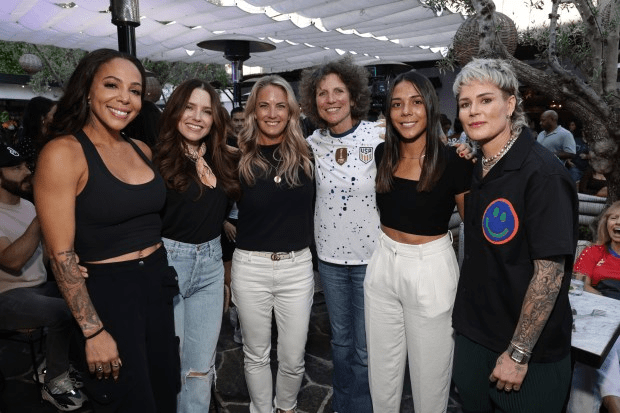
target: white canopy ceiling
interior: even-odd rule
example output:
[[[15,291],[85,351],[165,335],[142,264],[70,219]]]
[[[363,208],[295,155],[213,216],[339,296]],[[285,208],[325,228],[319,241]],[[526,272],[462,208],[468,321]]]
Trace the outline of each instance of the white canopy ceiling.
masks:
[[[394,61],[424,61],[441,59],[439,49],[448,46],[463,19],[461,15],[445,11],[439,16],[423,6],[421,0],[139,0],[140,25],[135,29],[137,56],[156,60],[214,63],[228,63],[221,52],[206,50],[197,47],[198,42],[227,35],[242,35],[274,43],[276,50],[252,54],[245,66],[261,66],[268,72],[295,70],[335,59],[348,52],[357,63],[364,65]],[[71,4],[64,0],[0,0],[0,39],[83,49],[88,51],[104,47],[118,49],[117,28],[111,23],[110,0],[74,0]]]

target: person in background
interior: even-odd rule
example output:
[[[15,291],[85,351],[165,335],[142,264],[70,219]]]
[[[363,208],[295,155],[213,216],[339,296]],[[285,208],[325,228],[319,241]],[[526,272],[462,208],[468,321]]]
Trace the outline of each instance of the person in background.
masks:
[[[370,387],[375,412],[399,413],[406,362],[408,357],[414,408],[416,412],[445,412],[448,404],[454,343],[451,319],[459,272],[448,224],[456,205],[462,218],[464,197],[469,188],[473,164],[458,155],[454,148],[444,144],[439,135],[439,103],[432,84],[426,77],[411,71],[397,76],[389,92],[385,143],[380,143],[376,150],[377,175],[376,194],[381,220],[381,231],[376,249],[369,264],[364,284],[366,328],[368,346]]]
[[[543,130],[538,134],[537,141],[543,146],[559,158],[566,166],[576,183],[581,177],[580,171],[571,163],[576,154],[576,146],[574,138],[571,132],[567,130],[558,124],[558,114],[552,110],[543,112],[540,118],[540,125]]]
[[[0,145],[0,328],[13,330],[45,327],[47,331],[46,338],[46,372],[41,392],[43,399],[48,401],[61,411],[71,411],[80,408],[88,398],[71,382],[69,358],[70,344],[74,326],[73,318],[55,283],[47,280],[47,274],[44,264],[44,254],[41,242],[41,228],[32,203],[22,197],[31,191],[31,172],[26,165],[26,160],[12,147]]]
[[[181,413],[208,412],[211,398],[211,388],[215,378],[216,348],[221,326],[224,297],[224,272],[220,234],[230,199],[237,199],[241,193],[235,171],[239,153],[226,145],[227,127],[225,111],[214,88],[206,82],[198,79],[192,79],[183,82],[174,90],[161,117],[161,129],[154,160],[167,186],[166,202],[162,214],[162,235],[169,263],[174,266],[178,275],[179,293],[174,299],[175,330],[180,342],[182,388],[178,398],[177,412]]]
[[[385,130],[377,124],[364,120],[370,105],[367,70],[345,59],[302,71],[300,92],[303,111],[318,128],[307,139],[314,153],[316,185],[316,204],[314,222],[314,232],[318,258],[318,266],[329,315],[332,336],[333,382],[332,410],[341,413],[372,413],[372,406],[368,381],[368,361],[364,315],[364,295],[363,286],[367,265],[372,255],[379,232],[379,219],[375,196],[375,180],[376,174],[375,149],[382,140],[381,135]]]
[[[56,109],[56,103],[48,98],[38,96],[30,100],[26,106],[23,117],[22,125],[18,131],[18,141],[16,149],[26,160],[28,166],[31,171],[35,171],[36,160],[43,146],[49,140],[47,136],[48,127],[52,120]]]
[[[578,191],[581,193],[602,197],[608,197],[608,183],[605,176],[597,167],[597,156],[593,154],[588,154],[590,161],[584,174],[578,183]]]
[[[575,142],[576,153],[572,160],[573,165],[578,169],[581,174],[581,178],[588,168],[590,156],[589,152],[589,148],[583,137],[582,128],[578,125],[580,125],[577,120],[571,120],[568,125],[568,129],[572,134],[574,138]]]
[[[161,245],[161,211],[166,199],[165,183],[151,162],[151,151],[145,143],[122,136],[121,132],[139,113],[144,95],[145,73],[141,63],[133,56],[109,49],[97,49],[82,58],[67,83],[67,93],[60,99],[50,130],[53,139],[43,149],[39,157],[34,182],[35,206],[58,286],[83,334],[85,367],[93,376],[85,375],[84,382],[96,412],[122,412],[167,413],[175,411],[180,379],[178,346],[174,331],[173,297],[179,292],[174,268],[168,266],[165,249]],[[78,267],[79,259],[88,272],[88,279],[83,277]]]
[[[233,301],[238,309],[243,339],[245,376],[250,396],[250,413],[295,413],[298,393],[304,377],[304,359],[314,288],[314,278],[310,248],[312,233],[312,203],[314,195],[313,168],[310,149],[303,137],[300,126],[299,107],[291,86],[279,76],[266,76],[256,81],[248,99],[245,113],[247,122],[239,137],[240,158],[239,167],[242,195],[238,203],[239,213],[236,242],[237,246],[233,255],[231,288]],[[274,399],[270,362],[272,315],[275,315],[278,334],[278,371],[276,377]]]
[[[229,213],[223,224],[221,238],[225,275],[225,286],[226,290],[225,303],[225,312],[229,304],[230,298],[231,271],[233,254],[235,249],[236,229],[238,218],[238,208],[236,202],[233,202]],[[227,140],[228,145],[238,148],[238,137],[245,124],[245,116],[244,109],[239,106],[231,109],[231,120],[233,128],[232,132]],[[233,341],[238,344],[242,344],[242,336],[238,318],[237,308],[233,305],[230,309],[229,318],[234,329],[233,336]]]
[[[583,278],[585,291],[596,294],[601,294],[620,300],[620,201],[616,201],[603,212],[599,221],[597,231],[596,244],[585,248],[576,261],[573,272],[577,278]],[[575,363],[571,396],[568,406],[568,413],[598,413],[602,403],[609,413],[620,413],[620,337],[615,343],[601,367],[596,370],[580,363]]]
[[[232,130],[234,137],[238,137],[245,124],[245,116],[243,107],[237,106],[232,109],[230,113],[233,130]],[[233,146],[238,146],[236,145],[230,145]]]
[[[495,59],[474,59],[461,70],[454,83],[461,121],[468,136],[481,144],[481,158],[474,169],[470,193],[465,198],[465,253],[453,313],[453,326],[456,331],[453,379],[461,396],[464,411],[489,412],[558,413],[562,411],[570,383],[571,369],[570,357],[572,317],[568,294],[578,229],[578,200],[575,186],[567,170],[551,153],[536,142],[527,128],[519,92],[519,83],[509,62]]]
[[[133,137],[147,144],[152,149],[155,145],[159,135],[158,126],[162,112],[155,103],[145,100],[141,110],[137,117],[122,131],[127,136]]]

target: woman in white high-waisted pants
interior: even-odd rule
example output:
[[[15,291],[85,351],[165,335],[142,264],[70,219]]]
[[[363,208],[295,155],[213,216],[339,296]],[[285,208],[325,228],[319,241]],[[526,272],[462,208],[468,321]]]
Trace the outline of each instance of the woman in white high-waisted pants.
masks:
[[[375,412],[396,413],[400,411],[406,359],[408,355],[414,406],[416,413],[446,412],[448,402],[454,345],[451,318],[459,272],[448,224],[456,204],[461,214],[465,192],[470,188],[472,164],[441,141],[437,96],[429,80],[413,71],[396,77],[387,99],[389,109],[386,114],[386,141],[376,149],[377,175],[377,203],[380,212],[381,230],[377,247],[368,266],[364,285],[365,313],[371,395]]]

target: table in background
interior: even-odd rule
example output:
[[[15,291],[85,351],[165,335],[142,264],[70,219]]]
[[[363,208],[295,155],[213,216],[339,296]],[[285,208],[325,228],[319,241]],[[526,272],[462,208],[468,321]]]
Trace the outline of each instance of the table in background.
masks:
[[[592,293],[584,292],[581,296],[569,295],[571,307],[577,311],[577,316],[589,315],[594,310],[602,310],[606,312],[603,316],[580,317],[575,318],[574,323],[575,328],[572,333],[572,345],[574,358],[580,362],[596,368],[600,367],[620,334],[620,301]]]

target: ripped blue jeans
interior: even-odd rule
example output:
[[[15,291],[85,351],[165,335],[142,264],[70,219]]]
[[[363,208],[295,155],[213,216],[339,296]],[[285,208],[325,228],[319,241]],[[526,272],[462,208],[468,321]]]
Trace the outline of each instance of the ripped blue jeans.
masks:
[[[174,298],[175,331],[180,340],[182,389],[179,394],[177,412],[182,413],[207,412],[209,408],[212,384],[215,378],[216,347],[221,327],[223,306],[224,274],[220,237],[201,244],[189,244],[163,238],[169,264],[177,270],[180,294]]]

